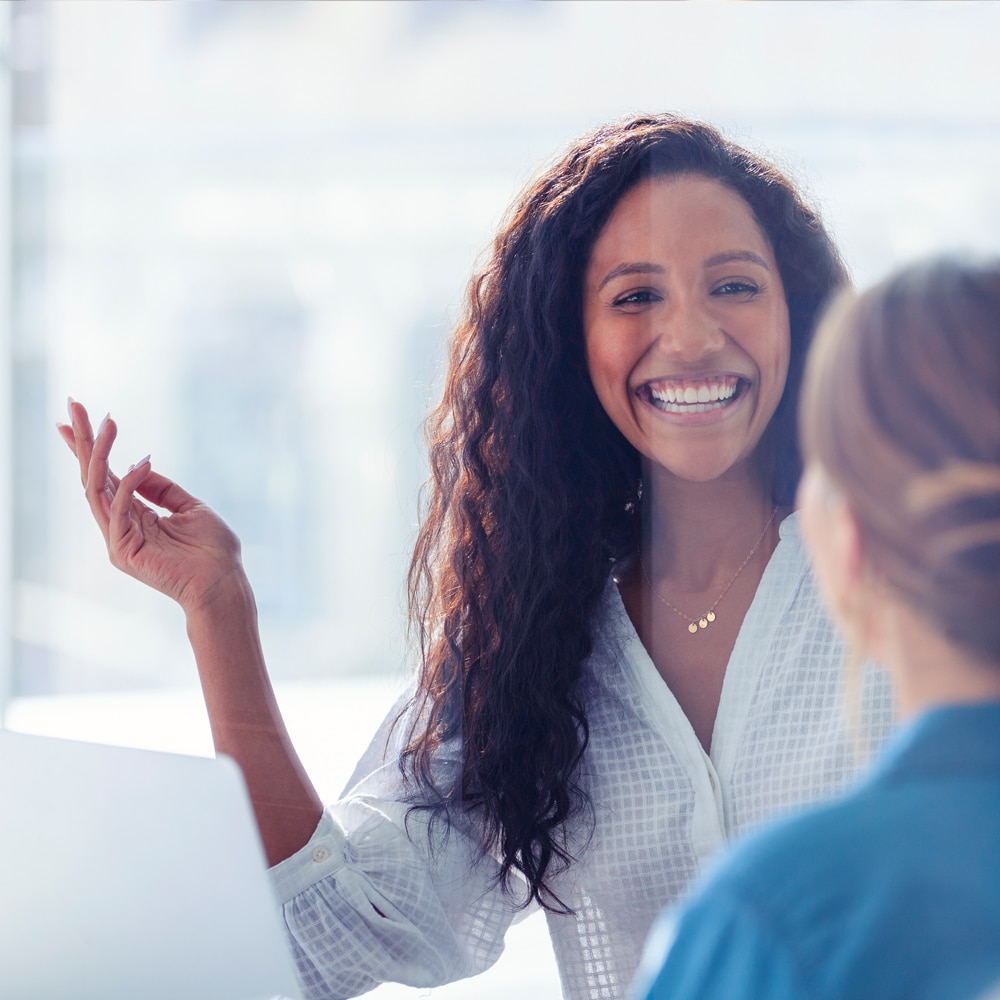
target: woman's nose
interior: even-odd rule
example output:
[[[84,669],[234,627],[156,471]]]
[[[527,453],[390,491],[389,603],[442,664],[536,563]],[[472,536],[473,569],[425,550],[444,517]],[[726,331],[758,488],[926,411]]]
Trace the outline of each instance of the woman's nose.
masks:
[[[657,333],[656,349],[665,355],[687,363],[696,362],[720,350],[725,345],[726,335],[715,319],[702,310],[678,305],[662,318]]]

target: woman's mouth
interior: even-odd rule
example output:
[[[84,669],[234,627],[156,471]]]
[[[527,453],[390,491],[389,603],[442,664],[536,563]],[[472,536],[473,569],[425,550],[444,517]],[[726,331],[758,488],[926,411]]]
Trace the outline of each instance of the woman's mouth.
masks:
[[[743,392],[749,383],[735,374],[698,379],[658,380],[646,383],[638,389],[638,394],[654,407],[665,412],[680,414],[691,414],[723,409],[732,404]]]

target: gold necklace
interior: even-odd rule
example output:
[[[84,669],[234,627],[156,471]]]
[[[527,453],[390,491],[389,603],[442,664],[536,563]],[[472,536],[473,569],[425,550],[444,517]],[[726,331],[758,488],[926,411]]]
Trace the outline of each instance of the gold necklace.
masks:
[[[688,622],[688,631],[693,634],[697,634],[699,630],[707,628],[709,624],[716,620],[715,610],[747,565],[757,550],[775,517],[778,510],[777,504],[773,509],[763,529],[746,557],[708,610],[698,618],[693,618],[675,606],[655,590],[647,573],[642,559],[641,550],[639,554],[639,564],[644,579],[651,593],[655,596],[667,607]]]

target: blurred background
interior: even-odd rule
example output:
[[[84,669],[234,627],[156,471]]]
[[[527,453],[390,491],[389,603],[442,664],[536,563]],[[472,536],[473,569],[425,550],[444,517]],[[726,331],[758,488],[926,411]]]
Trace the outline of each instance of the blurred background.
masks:
[[[673,110],[703,118],[778,161],[818,202],[860,285],[907,259],[945,248],[1000,252],[1000,5],[988,2],[560,2],[556,0],[411,0],[404,2],[24,0],[0,5],[0,378],[0,626],[0,712],[12,728],[199,753],[211,750],[181,616],[167,601],[113,571],[82,497],[75,465],[54,431],[70,395],[119,422],[118,469],[150,452],[155,466],[218,509],[239,534],[259,602],[266,651],[291,727],[324,795],[333,796],[407,675],[402,590],[424,470],[420,423],[437,387],[445,344],[471,270],[514,194],[570,137],[603,121],[637,111]],[[519,961],[506,956],[474,995],[556,995],[541,922],[532,918]],[[435,991],[437,997],[473,995],[465,986]]]

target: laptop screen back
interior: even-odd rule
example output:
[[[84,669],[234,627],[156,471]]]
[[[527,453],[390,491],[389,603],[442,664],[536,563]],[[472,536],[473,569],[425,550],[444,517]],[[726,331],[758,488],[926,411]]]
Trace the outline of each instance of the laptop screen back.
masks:
[[[232,760],[193,757],[0,732],[0,994],[21,1000],[81,1000],[119,998],[151,1000],[230,1000],[299,995],[242,776]]]

